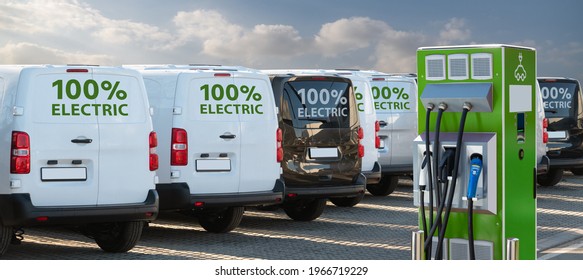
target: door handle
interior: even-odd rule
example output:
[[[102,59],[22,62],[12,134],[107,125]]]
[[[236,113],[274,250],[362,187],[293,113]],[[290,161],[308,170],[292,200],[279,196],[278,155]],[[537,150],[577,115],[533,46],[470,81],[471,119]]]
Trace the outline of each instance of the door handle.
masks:
[[[81,144],[79,143],[86,144],[92,143],[92,139],[72,139],[71,142],[74,143]]]
[[[236,135],[228,134],[225,134],[218,136],[222,139],[232,139],[236,138]]]
[[[387,124],[388,123],[382,120],[378,122],[380,123],[379,124],[381,127],[385,127]]]

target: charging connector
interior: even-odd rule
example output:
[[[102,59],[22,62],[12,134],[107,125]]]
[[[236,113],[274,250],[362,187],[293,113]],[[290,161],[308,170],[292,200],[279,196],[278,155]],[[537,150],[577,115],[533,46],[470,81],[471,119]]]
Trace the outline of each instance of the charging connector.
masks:
[[[476,195],[478,183],[479,178],[482,170],[483,164],[483,160],[482,155],[475,153],[470,156],[470,175],[468,183],[467,198],[469,200],[477,200]]]

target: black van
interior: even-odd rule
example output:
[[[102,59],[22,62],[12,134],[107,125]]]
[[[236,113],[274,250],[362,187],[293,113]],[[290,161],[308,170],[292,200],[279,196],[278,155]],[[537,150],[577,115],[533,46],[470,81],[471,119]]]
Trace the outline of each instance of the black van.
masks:
[[[287,215],[294,220],[308,221],[313,220],[321,215],[328,199],[337,206],[346,207],[354,206],[362,200],[366,185],[366,177],[360,172],[364,148],[360,143],[363,131],[360,126],[352,84],[350,79],[333,75],[307,75],[277,74],[270,75],[276,104],[278,108],[279,126],[282,132],[283,158],[282,162],[283,177],[286,187],[286,192],[282,206]]]
[[[561,180],[564,170],[568,170],[577,175],[583,175],[583,103],[580,84],[577,80],[570,78],[548,78],[538,78],[543,99],[545,111],[545,115],[549,122],[548,129],[549,140],[547,144],[548,149],[547,154],[550,160],[550,168],[547,174],[539,175],[537,179],[538,184],[544,186],[552,186],[556,184]]]

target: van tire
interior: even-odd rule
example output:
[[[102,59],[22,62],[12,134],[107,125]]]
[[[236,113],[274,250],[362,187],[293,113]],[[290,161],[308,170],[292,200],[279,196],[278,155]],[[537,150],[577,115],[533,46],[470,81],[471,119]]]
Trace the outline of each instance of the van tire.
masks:
[[[214,233],[225,233],[231,231],[237,227],[240,223],[242,219],[244,211],[244,207],[240,206],[235,207],[229,207],[224,211],[217,213],[211,214],[207,214],[199,217],[199,223],[206,231]]]
[[[392,175],[394,176],[383,176],[378,184],[367,184],[367,189],[372,195],[377,196],[386,196],[392,193],[397,188],[398,184],[398,176]]]
[[[9,245],[10,245],[12,239],[13,233],[12,227],[5,226],[0,224],[0,256],[4,254],[7,250]]]
[[[303,200],[299,200],[284,206],[283,208],[286,214],[292,219],[298,221],[311,221],[317,219],[323,212],[326,205],[327,199],[315,199],[311,200],[305,199]]]
[[[542,186],[546,187],[550,187],[555,185],[559,183],[561,180],[563,176],[563,169],[549,169],[549,171],[545,174],[537,176],[537,183]]]
[[[363,199],[364,195],[364,193],[362,193],[355,197],[339,197],[329,198],[330,201],[335,205],[339,207],[352,207],[358,204]]]
[[[102,229],[99,234],[93,234],[95,240],[98,246],[103,250],[107,252],[118,253],[126,252],[135,247],[141,236],[144,226],[144,222],[140,221],[132,221],[128,222],[122,222],[107,224],[99,227]]]
[[[575,169],[570,169],[570,170],[573,174],[578,176],[583,175],[583,168],[573,168]]]

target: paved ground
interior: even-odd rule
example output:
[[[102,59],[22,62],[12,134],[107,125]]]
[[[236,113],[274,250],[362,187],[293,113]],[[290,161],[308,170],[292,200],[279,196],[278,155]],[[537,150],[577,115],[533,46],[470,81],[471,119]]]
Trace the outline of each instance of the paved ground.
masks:
[[[329,203],[323,215],[317,220],[310,222],[298,222],[290,220],[282,210],[270,211],[248,210],[239,228],[228,234],[212,234],[203,230],[194,219],[177,214],[165,213],[145,230],[139,245],[127,254],[108,254],[103,252],[89,239],[71,230],[63,228],[28,228],[22,245],[12,246],[2,259],[44,259],[59,260],[68,259],[81,260],[116,259],[139,260],[145,259],[166,260],[200,259],[215,260],[265,259],[274,260],[409,260],[411,231],[416,230],[417,211],[412,202],[411,181],[404,179],[395,193],[387,197],[366,196],[362,203],[352,208],[339,208]],[[583,237],[583,178],[566,173],[565,179],[555,188],[538,188],[538,223],[539,257],[543,259],[583,259],[583,238],[577,244],[577,239]],[[569,255],[561,255],[556,253],[569,251]]]

